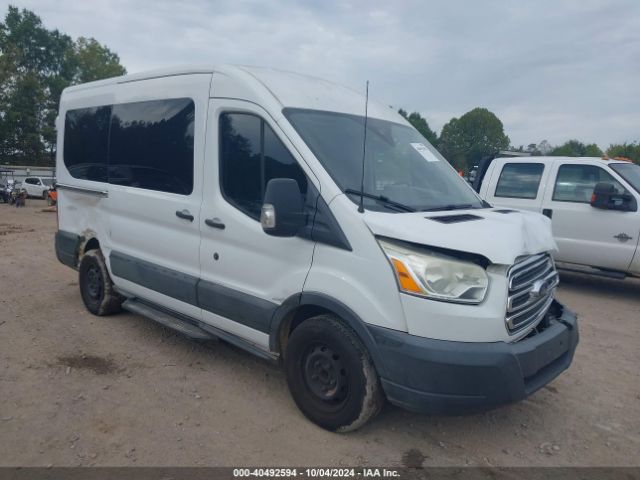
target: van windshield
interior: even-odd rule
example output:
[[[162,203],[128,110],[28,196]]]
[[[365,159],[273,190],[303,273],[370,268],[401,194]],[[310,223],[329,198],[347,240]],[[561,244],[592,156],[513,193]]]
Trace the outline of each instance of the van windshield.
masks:
[[[636,191],[640,193],[640,165],[629,163],[614,163],[609,166],[626,180]]]
[[[448,210],[474,208],[483,208],[483,203],[471,188],[436,150],[413,128],[398,123],[369,118],[367,124],[366,152],[364,174],[365,209],[394,212]],[[364,117],[340,113],[314,110],[286,108],[284,114],[342,191],[346,192],[354,202],[359,201],[359,196],[353,192],[361,191]]]

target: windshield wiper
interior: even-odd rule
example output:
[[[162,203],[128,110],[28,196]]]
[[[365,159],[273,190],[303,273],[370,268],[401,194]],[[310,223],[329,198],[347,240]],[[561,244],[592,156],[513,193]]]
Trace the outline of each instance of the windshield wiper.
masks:
[[[447,204],[449,205],[444,205],[436,207],[425,209],[421,211],[438,211],[455,210],[470,209],[474,208],[472,204]]]
[[[416,209],[398,202],[393,201],[386,197],[382,195],[376,195],[363,192],[353,189],[346,189],[343,193],[361,196],[371,199],[383,204],[388,207],[394,207],[397,209],[402,210],[408,212],[415,212]]]

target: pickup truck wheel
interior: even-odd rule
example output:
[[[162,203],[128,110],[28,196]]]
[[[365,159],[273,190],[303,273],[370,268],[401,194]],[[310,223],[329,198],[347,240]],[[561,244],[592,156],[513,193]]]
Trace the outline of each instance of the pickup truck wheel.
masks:
[[[44,190],[42,194],[42,198],[43,200],[47,200],[48,198],[48,190]]]
[[[304,415],[319,426],[330,431],[346,432],[355,430],[372,418],[379,412],[384,402],[384,397],[377,373],[366,349],[353,331],[332,315],[321,315],[304,321],[293,331],[287,344],[284,360],[285,371],[289,388],[295,402]]]
[[[110,315],[120,311],[123,299],[120,295],[116,293],[112,282],[108,273],[104,258],[100,250],[89,250],[82,258],[79,268],[79,285],[82,298],[85,305],[88,310],[95,315],[100,316]]]

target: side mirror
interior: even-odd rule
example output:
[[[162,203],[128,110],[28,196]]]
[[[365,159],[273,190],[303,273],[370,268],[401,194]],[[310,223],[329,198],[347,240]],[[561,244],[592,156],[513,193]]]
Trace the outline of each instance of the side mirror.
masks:
[[[264,232],[272,236],[285,237],[294,237],[305,224],[305,218],[303,208],[303,199],[297,180],[286,178],[271,179],[267,184],[261,214],[261,224]]]
[[[613,184],[605,182],[600,182],[595,185],[590,204],[593,208],[624,211],[637,211],[637,202],[634,196],[626,193],[622,194],[617,193]]]
[[[591,202],[590,203],[592,207],[602,209],[609,209],[609,205],[611,204],[612,198],[615,193],[615,189],[614,185],[610,183],[600,182],[595,185],[591,198]]]

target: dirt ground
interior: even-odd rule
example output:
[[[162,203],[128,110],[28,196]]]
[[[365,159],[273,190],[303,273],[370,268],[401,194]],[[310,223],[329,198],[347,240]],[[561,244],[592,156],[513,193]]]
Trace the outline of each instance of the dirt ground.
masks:
[[[379,417],[358,432],[342,435],[327,433],[307,421],[293,405],[282,371],[222,342],[195,343],[141,316],[125,313],[109,318],[94,317],[85,310],[79,295],[76,272],[58,263],[53,251],[56,214],[43,212],[44,201],[29,200],[27,208],[17,209],[0,203],[0,465],[49,466],[104,465],[194,466],[198,465],[319,466],[485,465],[513,466],[536,465],[640,465],[640,281],[617,281],[570,274],[563,275],[558,297],[579,314],[581,341],[571,368],[548,386],[521,403],[477,415],[462,417],[426,417],[387,405]]]

